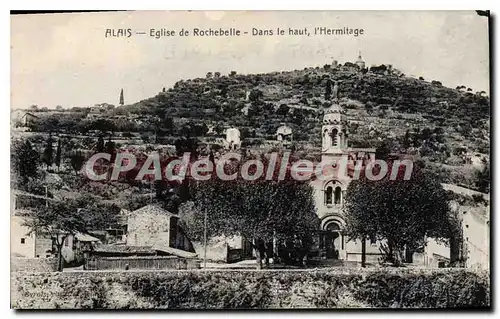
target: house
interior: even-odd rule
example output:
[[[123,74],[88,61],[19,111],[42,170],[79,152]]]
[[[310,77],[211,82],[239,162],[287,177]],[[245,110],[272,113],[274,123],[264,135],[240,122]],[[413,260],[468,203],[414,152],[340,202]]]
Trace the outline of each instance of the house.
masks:
[[[40,118],[32,113],[19,109],[17,110],[12,111],[11,116],[11,125],[14,127],[30,127]]]
[[[178,223],[180,217],[152,204],[128,213],[126,221],[127,232],[125,244],[116,244],[98,245],[90,252],[85,264],[85,269],[120,269],[124,270],[133,269],[182,269],[199,268],[199,262],[192,244]]]
[[[225,135],[226,133],[225,147],[229,149],[230,150],[235,150],[240,148],[241,146],[241,141],[240,137],[241,135],[240,131],[236,128],[227,128]]]
[[[194,252],[193,245],[182,229],[178,224],[179,218],[176,214],[173,214],[155,205],[151,204],[129,213],[127,219],[127,231],[126,246],[147,246],[151,247],[161,241],[164,246],[183,250],[189,252]]]
[[[281,125],[277,130],[276,134],[277,138],[278,141],[283,142],[292,142],[293,140],[293,133],[292,128],[283,123],[281,123]]]
[[[54,257],[53,251],[52,240],[51,238],[35,232],[30,232],[29,228],[24,225],[26,221],[26,217],[19,215],[12,215],[10,221],[11,243],[10,245],[11,249],[11,255],[18,257],[29,258],[47,258]]]

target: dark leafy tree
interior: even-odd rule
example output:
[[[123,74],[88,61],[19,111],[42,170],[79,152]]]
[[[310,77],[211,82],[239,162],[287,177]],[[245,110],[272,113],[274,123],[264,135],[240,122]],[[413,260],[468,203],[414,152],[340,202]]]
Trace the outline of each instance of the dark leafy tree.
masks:
[[[48,140],[47,138],[46,144],[42,157],[42,161],[46,164],[47,168],[51,166],[53,162],[53,139],[51,135],[49,135]]]
[[[276,112],[278,115],[285,116],[287,115],[290,109],[290,107],[289,107],[285,104],[281,104],[278,108]]]
[[[80,171],[83,166],[85,159],[84,155],[79,151],[73,151],[69,157],[70,159],[70,163],[76,175]]]
[[[386,141],[384,141],[376,150],[375,155],[376,159],[383,160],[387,160],[389,157],[391,150],[388,142]]]
[[[105,147],[106,153],[107,153],[111,155],[110,162],[113,163],[114,163],[116,156],[117,151],[116,150],[115,144],[111,139],[111,137],[109,137],[107,143],[106,141]]]
[[[325,95],[325,100],[329,100],[331,98],[332,90],[331,84],[332,84],[330,79],[329,78],[326,82]]]
[[[56,152],[55,163],[59,170],[61,163],[61,138],[58,139],[58,140]]]
[[[403,140],[403,144],[405,148],[406,148],[410,147],[410,143],[411,143],[410,139],[410,135],[409,130],[406,130]]]
[[[363,178],[351,182],[348,187],[345,206],[346,220],[346,234],[349,238],[362,239],[372,238],[385,242],[381,247],[381,251],[385,254],[386,260],[398,266],[403,260],[404,251],[412,252],[425,245],[425,237],[449,239],[453,236],[450,222],[451,218],[447,194],[436,179],[425,175],[419,171],[413,171],[410,180],[402,180],[403,170],[400,170],[397,180],[391,180],[387,177],[377,181],[373,181]]]
[[[263,96],[263,92],[261,90],[255,89],[249,93],[249,101],[252,102],[258,102]]]
[[[97,145],[96,147],[96,151],[99,153],[104,152],[104,149],[105,145],[103,136],[102,135],[98,137]]]
[[[11,155],[11,160],[12,166],[14,171],[18,177],[18,182],[22,185],[27,184],[30,179],[37,178],[39,174],[38,167],[40,163],[40,157],[38,153],[33,148],[31,143],[27,140],[23,142],[21,141],[13,143]]]
[[[91,129],[97,130],[103,132],[112,132],[117,130],[116,126],[113,122],[106,119],[102,119],[102,118],[91,123],[90,128]]]
[[[207,217],[207,231],[209,237],[221,235],[240,235],[253,245],[257,258],[257,268],[261,269],[263,258],[268,265],[270,244],[276,239],[282,251],[291,251],[284,248],[294,248],[295,255],[295,261],[302,261],[311,247],[312,242],[311,235],[319,228],[319,221],[315,213],[312,187],[308,184],[288,178],[282,181],[276,180],[263,180],[249,181],[241,178],[231,181],[223,181],[216,177],[205,181],[195,181],[191,186],[191,193],[196,209],[190,223],[191,236],[196,239],[202,238],[205,213]],[[238,171],[238,164],[226,166],[227,173]]]
[[[489,193],[490,189],[491,178],[490,171],[490,165],[489,161],[488,161],[483,169],[477,172],[476,175],[476,180],[475,185],[479,191],[485,193]]]

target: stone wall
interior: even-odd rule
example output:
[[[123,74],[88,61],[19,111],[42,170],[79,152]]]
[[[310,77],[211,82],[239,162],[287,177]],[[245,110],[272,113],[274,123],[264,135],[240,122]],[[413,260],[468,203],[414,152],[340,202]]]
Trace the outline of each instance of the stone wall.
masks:
[[[256,308],[261,309],[304,308],[464,308],[490,308],[489,274],[461,269],[420,270],[416,269],[339,269],[325,270],[231,270],[195,271],[184,270],[174,271],[92,271],[52,273],[11,273],[11,306],[16,309],[212,309]]]
[[[91,270],[129,270],[140,269],[144,270],[149,269],[158,269],[156,270],[172,269],[176,270],[183,269],[193,269],[200,268],[200,264],[199,260],[182,258],[171,256],[142,256],[140,257],[103,257],[87,260],[86,265],[86,269]]]
[[[57,258],[15,258],[11,257],[11,272],[49,272],[56,271],[58,262]]]

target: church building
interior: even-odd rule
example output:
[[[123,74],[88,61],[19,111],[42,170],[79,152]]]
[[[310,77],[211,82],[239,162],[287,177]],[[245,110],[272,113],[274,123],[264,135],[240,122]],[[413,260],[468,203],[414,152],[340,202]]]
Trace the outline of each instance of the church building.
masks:
[[[320,257],[328,259],[338,259],[346,261],[361,261],[361,252],[362,248],[361,241],[348,241],[341,231],[345,223],[343,209],[347,188],[352,178],[352,166],[344,167],[345,174],[339,169],[339,163],[346,159],[351,160],[354,165],[358,164],[365,165],[370,161],[375,160],[375,148],[362,149],[349,147],[348,138],[348,124],[346,114],[338,99],[338,83],[335,83],[330,107],[325,109],[322,124],[322,163],[335,163],[328,166],[329,172],[320,178],[313,178],[311,182],[314,192],[316,211],[321,221],[319,241],[317,249]],[[375,260],[381,256],[377,244],[368,242],[366,246],[367,261],[371,260],[370,255]]]

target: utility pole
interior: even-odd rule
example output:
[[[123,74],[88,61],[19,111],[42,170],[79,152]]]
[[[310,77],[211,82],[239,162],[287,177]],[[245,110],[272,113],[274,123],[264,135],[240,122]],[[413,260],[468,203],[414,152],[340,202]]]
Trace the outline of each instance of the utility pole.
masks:
[[[362,242],[362,250],[361,263],[361,267],[364,268],[366,267],[366,238],[363,237]]]
[[[45,190],[45,206],[48,207],[48,190],[47,186],[44,186]]]
[[[204,269],[206,269],[207,259],[207,216],[208,218],[206,209],[205,207],[204,212]]]
[[[153,196],[152,194],[153,190],[153,182],[151,179],[150,184],[150,204],[152,204]]]

